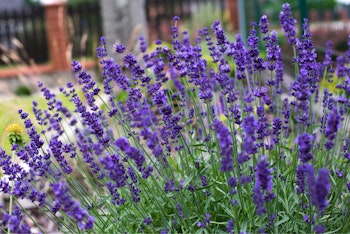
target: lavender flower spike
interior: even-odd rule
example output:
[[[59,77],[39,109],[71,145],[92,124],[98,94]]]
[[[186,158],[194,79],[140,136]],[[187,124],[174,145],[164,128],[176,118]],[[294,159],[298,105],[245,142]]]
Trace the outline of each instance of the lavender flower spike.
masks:
[[[267,34],[269,26],[269,24],[268,19],[266,15],[263,15],[260,19],[259,24],[260,30],[262,34]]]
[[[290,45],[295,45],[297,41],[296,34],[296,30],[295,26],[297,21],[296,20],[293,16],[291,10],[290,4],[288,3],[286,3],[282,5],[282,10],[279,15],[280,23],[284,32],[284,34],[287,38]]]
[[[298,155],[302,163],[306,163],[307,162],[313,158],[311,151],[314,138],[311,134],[307,133],[302,133],[304,134],[299,135],[297,139],[296,138],[296,142],[299,146],[298,153]]]
[[[253,190],[253,198],[254,202],[256,205],[256,213],[260,216],[267,212],[266,208],[265,208],[264,204],[269,201],[275,197],[274,193],[271,192],[273,183],[272,182],[272,178],[271,174],[272,170],[269,168],[269,164],[266,160],[266,156],[262,156],[260,161],[257,165],[255,176],[256,182],[255,181],[255,186]]]
[[[339,114],[337,109],[335,107],[332,112],[328,116],[326,127],[324,131],[324,134],[327,139],[327,141],[325,144],[325,148],[329,150],[333,148],[334,146],[334,141],[336,137],[336,134],[340,126],[340,121],[341,117]]]
[[[257,165],[257,170],[255,174],[256,178],[256,186],[261,188],[262,189],[267,191],[270,192],[272,188],[272,179],[271,174],[272,170],[270,168],[269,170],[269,165],[267,161],[265,156],[263,156],[262,158],[261,156],[261,160]]]
[[[232,139],[230,133],[230,132],[220,121],[216,120],[215,120],[213,126],[214,124],[214,128],[217,133],[217,135],[220,145],[222,157],[221,164],[221,171],[225,172],[234,170],[233,169],[233,163],[232,154],[233,150],[232,143]]]
[[[312,204],[316,206],[320,214],[322,214],[326,207],[327,207],[328,203],[327,197],[329,193],[331,185],[330,184],[329,175],[329,171],[325,169],[320,169],[318,175],[317,179],[314,184],[309,183],[310,190],[310,194],[312,199]]]

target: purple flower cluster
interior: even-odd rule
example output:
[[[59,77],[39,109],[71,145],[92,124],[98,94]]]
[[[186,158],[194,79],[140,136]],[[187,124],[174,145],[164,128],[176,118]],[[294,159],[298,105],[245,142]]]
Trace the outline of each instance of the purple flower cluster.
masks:
[[[312,205],[314,205],[318,210],[319,214],[323,213],[328,204],[327,196],[329,195],[330,190],[331,186],[329,176],[329,171],[325,169],[319,169],[317,178],[315,176],[314,167],[310,164],[304,164],[298,166],[297,173],[297,193],[303,193],[308,187],[308,193],[310,197]],[[306,182],[308,186],[306,188]]]
[[[234,233],[234,221],[235,220],[232,219],[228,220],[228,222],[226,228],[226,232],[232,234],[230,233]]]
[[[242,148],[244,153],[248,154],[246,155],[251,155],[257,153],[257,149],[258,149],[256,142],[256,138],[255,134],[258,128],[260,123],[257,121],[253,115],[249,115],[243,119],[242,125],[241,125],[243,129],[244,135]]]
[[[104,36],[103,35],[100,39],[100,45],[101,46],[97,47],[96,52],[97,50],[97,57],[102,59],[106,57],[108,55],[107,50],[105,47],[106,45],[106,40]]]
[[[221,171],[225,172],[232,171],[233,169],[233,164],[232,151],[233,153],[232,139],[230,133],[230,132],[220,121],[216,120],[215,120],[213,125],[216,132],[217,133],[217,137],[219,141],[221,152],[222,157],[221,162]]]
[[[4,150],[0,149],[0,166],[2,169],[4,175],[8,175],[9,176],[9,180],[14,181],[20,181],[24,179],[27,175],[28,174],[19,164],[12,162],[11,158],[9,155],[8,156]]]
[[[178,191],[178,188],[175,187],[175,181],[172,179],[167,179],[165,182],[164,188],[164,192],[167,193],[174,191]]]
[[[62,148],[64,147],[61,141],[54,139],[52,139],[49,144],[50,150],[52,154],[55,158],[64,173],[68,174],[72,173],[73,169],[71,167],[68,163],[64,156],[65,150],[70,151],[70,148],[66,149]]]
[[[20,158],[30,166],[30,173],[31,177],[38,176],[42,176],[46,174],[51,174],[50,165],[51,163],[49,154],[45,153],[45,155],[41,154],[39,150],[41,150],[44,143],[32,122],[28,117],[26,113],[19,109],[19,113],[25,124],[26,131],[29,137],[30,142],[23,147],[16,151],[17,156]],[[36,114],[35,107],[36,106],[34,103],[34,114]],[[48,120],[44,120],[45,123]]]
[[[305,172],[306,180],[308,184],[308,192],[310,196],[312,204],[318,209],[319,214],[323,213],[328,204],[327,196],[328,196],[331,187],[330,183],[329,174],[328,170],[324,169],[320,169],[318,172],[318,176],[316,177],[315,177],[313,165],[307,164],[305,167]]]
[[[269,24],[268,19],[266,15],[263,15],[260,19],[259,24],[260,30],[262,34],[267,34],[269,26]]]
[[[82,208],[80,204],[76,201],[72,200],[71,194],[69,189],[66,184],[62,182],[63,183],[54,183],[50,185],[53,189],[55,197],[53,204],[52,212],[55,213],[61,210],[63,211],[71,217],[76,221],[80,229],[84,230],[85,229],[92,229],[93,227],[94,222],[94,218],[88,214],[88,212]]]
[[[101,164],[103,165],[107,173],[107,176],[111,179],[109,180],[111,181],[107,182],[107,187],[110,193],[113,197],[112,201],[113,201],[114,204],[120,205],[125,203],[126,199],[122,198],[121,197],[119,192],[118,191],[119,188],[124,187],[127,183],[128,176],[125,168],[123,164],[120,159],[119,155],[115,154],[114,154],[109,157],[105,157],[100,159]]]
[[[247,57],[247,51],[242,40],[241,35],[237,34],[236,37],[236,43],[234,43],[230,44],[230,45],[232,52],[233,50],[232,55],[235,61],[236,67],[236,77],[238,80],[245,79],[246,77],[245,73],[246,69]],[[231,55],[230,51],[229,53],[228,51],[228,55]]]
[[[307,168],[308,169],[306,165],[308,164],[301,164],[300,166],[299,164],[296,170],[296,185],[297,185],[296,189],[297,193],[303,193],[305,190],[306,184],[305,177]]]
[[[77,147],[79,150],[81,154],[84,161],[92,171],[93,173],[97,175],[97,178],[102,179],[104,176],[104,172],[102,171],[100,166],[96,161],[93,156],[93,152],[99,152],[101,151],[99,146],[101,145],[97,144],[92,144],[92,140],[91,138],[86,136],[83,132],[76,128],[75,133],[76,135],[79,140],[77,143]]]
[[[282,5],[282,11],[281,11],[279,16],[280,22],[281,25],[285,35],[287,37],[288,41],[289,44],[292,45],[296,44],[297,40],[296,35],[296,24],[297,22],[295,18],[293,17],[290,5],[289,3],[286,3]]]
[[[311,134],[307,133],[303,133],[297,137],[296,142],[298,145],[298,156],[300,160],[302,163],[306,163],[307,162],[313,158],[312,154],[312,150],[314,138]]]
[[[278,62],[282,62],[282,57],[281,50],[278,44],[277,32],[276,31],[272,31],[266,39],[267,42],[266,45],[267,59],[268,63],[267,68],[271,71],[276,70],[276,67]]]
[[[312,203],[318,210],[320,214],[322,214],[327,206],[328,204],[327,196],[328,196],[331,187],[330,183],[329,174],[328,170],[324,169],[320,169],[318,172],[318,177],[313,180],[312,178],[308,178],[309,190],[312,199]]]
[[[266,208],[265,207],[265,203],[275,198],[275,194],[271,191],[272,189],[272,177],[271,175],[272,171],[270,168],[265,156],[263,156],[260,161],[257,165],[255,176],[255,185],[253,191],[253,199],[256,205],[256,213],[260,216],[267,212]]]
[[[127,139],[125,138],[119,138],[115,143],[115,144],[120,150],[124,152],[126,156],[124,160],[130,159],[129,158],[133,160],[135,164],[138,169],[142,174],[142,178],[146,179],[150,176],[153,170],[152,166],[144,166],[145,160],[146,162],[144,155],[136,148],[130,145]]]
[[[8,227],[11,233],[21,233],[25,234],[27,233],[31,233],[30,226],[29,228],[28,224],[22,222],[23,216],[19,207],[17,206],[15,206],[13,211],[11,215],[7,213],[4,212],[2,218],[2,226],[7,227]]]
[[[206,214],[205,217],[205,218],[204,222],[200,221],[197,222],[197,227],[202,228],[206,228],[210,223],[210,219],[211,215],[210,214]]]
[[[250,32],[250,34],[247,41],[247,45],[249,46],[248,54],[253,63],[254,69],[254,71],[261,71],[265,69],[265,65],[264,61],[260,56],[259,58],[260,53],[259,48],[259,39],[258,37],[255,29],[251,29]]]
[[[146,224],[144,225],[149,225],[153,222],[152,221],[151,217],[146,217],[143,222]]]
[[[316,234],[320,234],[324,233],[325,229],[326,228],[322,225],[315,225],[314,228],[313,228]]]
[[[177,211],[180,218],[180,219],[184,219],[185,217],[184,212],[183,214],[183,210],[180,204],[178,203],[177,202],[176,207]]]
[[[337,132],[340,126],[340,121],[341,117],[339,114],[337,109],[335,107],[332,112],[328,115],[326,126],[324,132],[325,138],[326,136],[327,141],[325,144],[325,148],[328,150],[332,149],[334,146],[334,141],[336,137]]]

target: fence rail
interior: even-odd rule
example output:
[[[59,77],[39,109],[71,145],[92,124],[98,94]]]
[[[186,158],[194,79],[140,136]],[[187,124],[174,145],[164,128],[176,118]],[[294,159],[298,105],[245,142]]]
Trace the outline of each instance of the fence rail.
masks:
[[[48,58],[45,23],[44,18],[44,9],[42,8],[32,7],[34,8],[26,8],[20,11],[7,11],[7,10],[0,12],[0,42],[1,46],[0,55],[0,65],[4,65],[10,61],[7,61],[9,54],[5,50],[10,50],[19,55],[21,60],[26,61],[28,60],[28,56],[38,63],[46,62]],[[15,62],[16,59],[12,52],[10,62]],[[14,41],[16,38],[23,46],[23,47]],[[25,48],[26,53],[22,49]]]
[[[45,63],[49,60],[44,7],[28,7],[19,11],[0,10],[0,66],[6,64],[6,55],[10,54],[4,50],[10,49],[16,52],[24,61],[28,57],[34,59],[35,63]],[[213,12],[219,12],[215,15],[222,18],[226,10],[225,7],[226,0],[145,0],[145,7],[150,41],[157,39],[167,40],[170,39],[170,29],[172,18],[176,15],[181,17],[181,22],[195,21],[195,17],[200,18],[201,23],[206,20],[212,22]],[[68,6],[67,9],[69,40],[71,44],[71,54],[74,59],[83,56],[94,56],[94,52],[99,38],[102,34],[102,21],[100,13],[100,2],[97,0],[92,3],[86,3],[74,6]],[[332,10],[328,9],[321,11],[313,11],[309,10],[309,16],[311,19],[313,29],[314,37],[320,37],[320,41],[326,34],[322,31],[334,33],[333,31],[337,31],[337,35],[343,31],[346,35],[350,30],[348,22],[350,22],[350,7],[341,6]],[[267,9],[264,13],[264,8],[260,5],[255,8],[263,10],[263,13],[271,16],[270,20],[278,22],[278,13]],[[18,46],[19,44],[13,43],[14,38],[23,44],[23,48],[27,51],[28,56]],[[205,12],[201,16],[201,12],[206,4],[210,4],[210,13]],[[337,38],[343,39],[338,43],[340,47],[346,44],[347,37],[340,37],[340,34]],[[327,24],[323,22],[327,20]]]
[[[35,63],[44,63],[49,62],[48,46],[46,30],[45,14],[45,10],[43,6],[27,7],[22,10],[16,10],[10,11],[6,10],[0,11],[0,67],[9,63],[17,63],[15,54],[20,56],[21,61],[28,62],[29,58],[34,60]],[[102,34],[102,25],[100,13],[100,4],[97,2],[87,3],[67,7],[67,13],[69,40],[71,47],[71,57],[76,58],[84,56],[93,56],[99,39]],[[24,48],[18,47],[16,40],[22,44]],[[14,58],[9,60],[9,56]]]
[[[67,10],[68,18],[69,39],[73,46],[72,51],[72,56],[73,58],[85,56],[94,56],[96,46],[97,47],[100,36],[102,36],[102,21],[100,13],[100,6],[99,2],[88,3],[71,6],[68,6]]]
[[[45,14],[45,10],[43,6],[36,6],[34,7],[28,7],[22,10],[6,11],[7,10],[0,11],[0,66],[4,65],[9,62],[4,59],[6,54],[8,56],[8,49],[12,50],[22,56],[23,60],[33,59],[37,64],[49,62],[48,45],[46,30]],[[216,8],[218,17],[224,15],[225,5],[225,0],[146,0],[146,12],[150,41],[157,39],[165,40],[170,39],[170,28],[172,19],[175,15],[180,16],[183,22],[188,21],[201,11],[203,11],[203,6],[210,4],[210,8]],[[78,58],[84,56],[93,57],[99,39],[102,34],[102,22],[100,10],[100,2],[96,0],[95,2],[75,5],[67,7],[68,35],[72,58]],[[16,39],[23,44],[28,56],[12,41]],[[205,16],[209,15],[205,12]],[[17,61],[9,61],[13,63]]]

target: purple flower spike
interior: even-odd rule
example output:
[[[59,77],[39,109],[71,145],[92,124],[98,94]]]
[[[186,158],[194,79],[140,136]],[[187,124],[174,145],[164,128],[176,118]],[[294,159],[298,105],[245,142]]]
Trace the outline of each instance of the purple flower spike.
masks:
[[[267,38],[266,49],[267,53],[268,69],[271,71],[275,70],[277,62],[282,61],[281,49],[280,48],[278,44],[277,32],[276,31],[272,31]]]
[[[105,49],[106,41],[106,40],[104,36],[103,35],[100,39],[100,47],[97,47],[96,52],[97,50],[97,57],[101,59],[105,58],[108,54],[106,48]]]
[[[305,177],[306,175],[308,186],[308,192],[311,198],[312,205],[314,205],[318,210],[320,215],[321,214],[323,213],[328,204],[328,202],[327,197],[330,191],[331,186],[330,183],[329,175],[329,171],[325,169],[320,169],[316,178],[315,176],[314,169],[312,165],[310,164],[305,164],[304,167]]]
[[[233,219],[229,219],[231,220],[228,220],[226,228],[226,232],[229,233],[233,233],[234,224],[234,220]]]
[[[257,147],[255,142],[256,140],[255,133],[259,125],[258,121],[256,121],[255,117],[252,115],[248,116],[243,119],[242,127],[245,134],[243,141],[244,142],[243,147],[242,145],[244,151],[249,155],[251,155],[257,153]]]
[[[178,203],[177,202],[176,206],[178,213],[178,214],[180,218],[180,219],[184,219],[185,217],[185,216],[182,209],[181,205]]]
[[[235,61],[236,67],[236,77],[238,80],[245,79],[246,77],[245,71],[246,69],[246,61],[247,53],[244,43],[240,34],[237,34],[236,37],[236,43],[232,43],[230,44],[230,48],[233,52],[232,55]],[[230,55],[232,54],[230,53],[229,53]]]
[[[323,65],[326,66],[330,67],[333,63],[332,58],[333,51],[332,49],[333,45],[332,41],[327,41],[326,46],[326,50],[324,58]]]
[[[228,181],[228,185],[231,187],[236,187],[237,185],[237,179],[233,177],[230,177]]]
[[[269,25],[269,23],[266,15],[263,15],[260,19],[259,24],[260,30],[262,34],[267,34]]]
[[[253,190],[253,200],[256,206],[256,213],[260,216],[261,216],[267,212],[266,207],[265,209],[263,197],[264,196],[263,192],[260,188],[255,186]]]
[[[216,120],[215,120],[213,126],[214,124],[214,128],[217,133],[217,135],[220,145],[222,158],[221,163],[221,171],[225,172],[234,170],[233,169],[233,163],[232,154],[233,150],[232,143],[232,139],[230,133],[230,132],[220,121]]]
[[[128,150],[130,146],[128,141],[127,138],[121,137],[123,138],[119,138],[115,143],[118,148],[120,148],[120,150],[125,151],[127,151]]]
[[[327,197],[329,193],[331,185],[330,186],[329,174],[328,170],[324,169],[320,169],[319,172],[317,179],[315,183],[311,189],[310,190],[314,191],[311,193],[312,199],[312,204],[316,206],[318,209],[321,215],[328,204],[328,202]],[[311,185],[308,186],[312,186],[312,183]]]
[[[153,222],[152,221],[151,217],[147,217],[142,221],[146,224],[144,225],[149,225]]]
[[[336,138],[336,134],[340,126],[340,120],[341,116],[339,114],[337,109],[335,107],[332,112],[328,116],[326,127],[324,131],[324,134],[327,139],[327,141],[325,144],[326,149],[330,150],[331,149],[333,148],[334,144],[334,139]]]
[[[206,214],[205,222],[207,225],[210,224],[210,219],[211,215],[210,214]]]
[[[296,189],[297,193],[303,193],[305,190],[305,164],[301,164],[303,165],[298,165],[298,166],[296,170],[296,181],[297,187]]]
[[[282,11],[281,11],[279,16],[281,25],[285,35],[287,37],[289,45],[295,45],[297,41],[296,34],[296,30],[295,26],[297,22],[295,18],[294,18],[292,14],[290,4],[288,3],[286,3],[282,5]]]
[[[267,161],[266,163],[266,158],[267,157],[263,156],[257,166],[256,177],[256,186],[260,187],[260,188],[269,192],[271,191],[272,187],[272,179],[271,174],[272,170],[270,168],[269,170],[269,165]]]
[[[118,44],[114,46],[116,52],[120,54],[124,52],[126,48],[125,46],[121,44]]]
[[[264,60],[260,57],[259,56],[260,52],[259,51],[259,39],[257,36],[256,30],[254,28],[250,30],[250,34],[247,40],[247,44],[249,48],[248,53],[249,56],[253,63],[254,69],[254,71],[261,71],[265,69],[265,67]]]
[[[93,228],[94,218],[88,214],[87,210],[82,209],[80,204],[76,201],[74,201],[71,197],[71,193],[68,187],[65,183],[61,182],[63,183],[52,183],[51,186],[53,189],[55,197],[54,201],[56,209],[60,209],[67,214],[77,222],[80,229],[91,229]]]
[[[217,40],[217,45],[221,47],[220,50],[221,52],[225,52],[226,48],[227,41],[226,36],[222,27],[220,24],[220,20],[219,22],[218,20],[214,22],[212,26],[211,26],[214,31],[215,36]]]
[[[316,234],[320,234],[324,233],[325,229],[326,228],[322,225],[315,225],[314,228],[314,230]]]
[[[142,53],[145,53],[147,49],[147,44],[144,37],[140,37],[139,39],[139,43],[140,49]]]
[[[273,183],[272,182],[272,178],[271,174],[272,170],[269,167],[268,161],[267,163],[266,161],[266,157],[262,156],[260,161],[257,165],[255,176],[256,182],[255,181],[255,186],[253,190],[253,198],[254,202],[256,205],[256,213],[260,216],[266,213],[267,211],[265,207],[265,203],[276,197],[275,196],[274,193],[271,192]]]
[[[304,134],[299,135],[296,141],[296,142],[299,146],[298,153],[299,151],[298,155],[302,163],[306,163],[307,162],[313,158],[311,151],[314,139],[314,138],[311,134],[307,133],[302,133]]]
[[[140,172],[142,172],[143,171],[142,166],[145,161],[145,158],[143,154],[136,148],[130,145],[127,139],[128,138],[122,137],[116,140],[115,144],[121,151],[125,152],[127,158],[129,158],[133,159]]]
[[[8,226],[8,227],[12,233],[31,233],[30,227],[25,223],[23,221],[22,222],[23,216],[19,207],[15,205],[12,215],[10,215],[7,213],[3,213],[2,221],[2,225],[3,227]]]

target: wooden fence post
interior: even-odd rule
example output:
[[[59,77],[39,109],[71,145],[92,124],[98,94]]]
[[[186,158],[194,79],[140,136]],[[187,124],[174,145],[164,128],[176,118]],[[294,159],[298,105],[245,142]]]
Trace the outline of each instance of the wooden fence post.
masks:
[[[66,16],[66,7],[65,2],[58,1],[48,4],[44,4],[45,10],[45,15],[47,30],[47,35],[49,54],[50,59],[54,71],[60,71],[69,70],[70,66],[68,48],[68,41]]]
[[[229,10],[230,20],[232,26],[232,30],[235,32],[238,32],[239,30],[239,25],[238,8],[238,1],[236,0],[227,0],[227,5]]]

